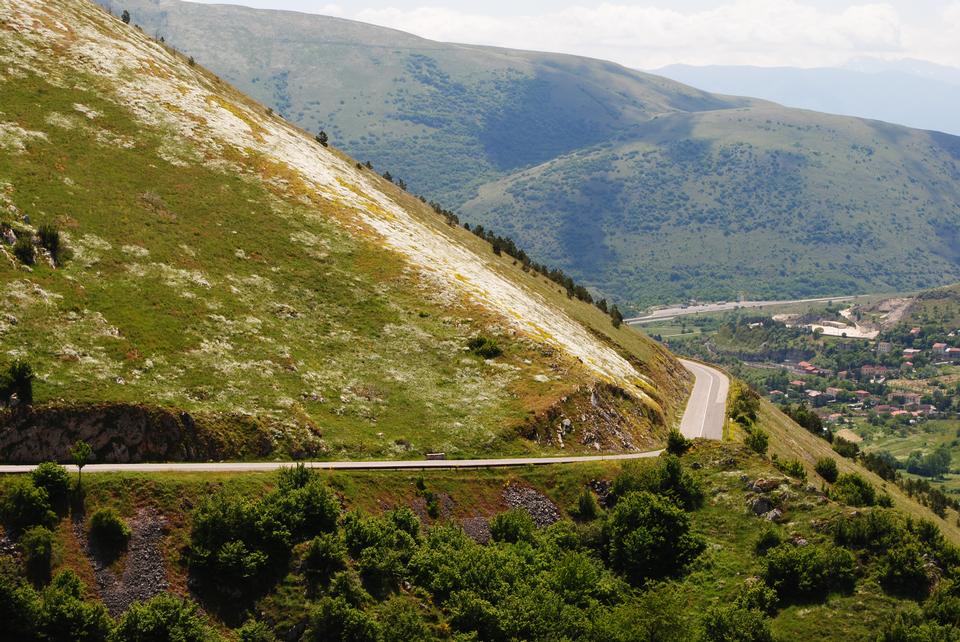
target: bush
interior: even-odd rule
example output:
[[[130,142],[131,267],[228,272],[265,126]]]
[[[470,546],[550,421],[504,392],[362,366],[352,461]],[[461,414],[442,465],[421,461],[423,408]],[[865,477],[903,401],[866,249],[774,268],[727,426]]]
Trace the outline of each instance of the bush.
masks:
[[[853,588],[854,581],[855,559],[851,553],[843,548],[826,545],[811,545],[796,547],[790,544],[782,544],[768,551],[765,560],[766,565],[764,577],[767,584],[775,590],[781,599],[797,598],[810,599],[824,599],[831,591],[847,591]]]
[[[871,506],[876,503],[876,492],[873,486],[865,479],[857,473],[846,473],[839,475],[830,492],[831,497],[836,501],[855,507]]]
[[[610,497],[614,502],[631,492],[645,491],[667,497],[686,510],[692,510],[702,506],[705,496],[702,486],[698,480],[683,467],[678,457],[671,455],[665,457],[661,456],[652,468],[648,462],[635,461],[626,463],[611,486]]]
[[[307,628],[304,637],[306,641],[325,642],[333,640],[344,642],[377,642],[382,636],[380,626],[368,615],[362,611],[351,606],[344,599],[327,597],[321,600],[310,614]]]
[[[593,520],[599,515],[600,509],[597,499],[593,492],[589,488],[585,487],[579,492],[576,516],[583,520]]]
[[[31,239],[26,235],[19,238],[14,246],[13,252],[18,260],[25,265],[31,266],[36,263],[36,255],[35,248]]]
[[[163,594],[145,602],[133,603],[118,622],[116,628],[110,638],[111,642],[152,642],[164,640],[175,640],[179,642],[209,642],[222,639],[208,625],[195,604],[181,599],[169,594]]]
[[[59,230],[55,226],[49,225],[41,225],[38,229],[38,234],[40,245],[46,249],[50,254],[55,264],[60,265],[64,258],[64,249],[62,244]]]
[[[6,639],[15,640],[36,640],[41,605],[36,591],[21,578],[16,564],[11,557],[0,557],[0,619]]]
[[[754,549],[757,555],[765,555],[769,550],[778,546],[782,543],[782,537],[778,528],[772,524],[768,524],[759,534],[754,544]]]
[[[692,446],[693,442],[682,435],[679,430],[672,428],[668,436],[666,451],[673,455],[680,456],[687,452]]]
[[[665,498],[644,491],[630,493],[619,501],[608,522],[609,558],[612,566],[636,584],[652,579],[662,578],[677,572],[701,553],[705,546],[704,542],[689,532],[689,518],[680,508]]]
[[[706,642],[773,642],[773,637],[766,618],[760,611],[742,608],[735,605],[716,605],[709,607],[703,620],[703,635],[702,639]]]
[[[764,455],[767,451],[769,439],[767,433],[756,425],[749,430],[744,442],[749,448],[761,455]]]
[[[856,459],[859,454],[859,446],[855,443],[846,440],[841,437],[836,437],[833,442],[833,450],[845,458]]]
[[[775,464],[779,470],[789,476],[802,481],[806,481],[807,477],[807,471],[799,460],[788,460],[786,461],[776,461]]]
[[[70,491],[70,479],[67,470],[62,466],[53,462],[45,462],[40,464],[32,471],[31,476],[34,486],[45,490],[51,504],[58,509],[66,508]]]
[[[748,580],[741,588],[734,601],[734,605],[744,609],[756,610],[771,615],[775,613],[778,602],[778,597],[776,592],[761,580],[752,581]]]
[[[313,581],[328,581],[336,572],[346,568],[347,548],[337,533],[321,535],[313,539],[310,543],[305,554],[303,565],[307,576]]]
[[[503,354],[495,340],[488,337],[482,336],[476,336],[468,342],[468,347],[471,352],[485,359],[493,359]]]
[[[535,525],[528,512],[522,509],[513,509],[495,516],[490,520],[490,533],[493,540],[499,542],[517,543],[523,541],[532,543]]]
[[[96,511],[90,519],[90,537],[92,542],[106,552],[115,554],[125,549],[132,531],[113,508],[103,508]]]
[[[263,622],[255,620],[248,620],[237,632],[239,642],[276,642],[277,638],[267,624]]]
[[[836,481],[838,474],[838,467],[836,462],[833,458],[825,457],[817,460],[815,467],[816,472],[825,480],[829,483],[833,483]]]
[[[925,598],[930,588],[931,580],[927,573],[924,555],[924,549],[916,539],[911,537],[906,541],[900,543],[896,546],[887,550],[878,560],[878,577],[883,588],[890,593],[920,599]]]
[[[378,620],[383,624],[383,642],[426,642],[437,638],[425,620],[422,614],[423,610],[416,602],[408,598],[398,596],[394,596],[380,606]]]
[[[54,541],[54,535],[52,531],[41,526],[35,526],[26,530],[21,537],[19,543],[23,552],[26,569],[30,576],[40,583],[44,583],[49,579]]]
[[[56,576],[48,587],[42,592],[42,603],[39,616],[40,640],[70,640],[74,642],[102,642],[107,640],[113,627],[113,623],[103,604],[98,601],[85,601],[85,586],[72,571],[63,571]],[[137,638],[126,637],[110,638],[127,642],[137,642]]]
[[[10,534],[16,535],[33,526],[43,526],[53,530],[58,521],[57,516],[51,508],[47,493],[44,489],[35,487],[30,480],[20,479],[8,487],[0,503],[0,514]]]

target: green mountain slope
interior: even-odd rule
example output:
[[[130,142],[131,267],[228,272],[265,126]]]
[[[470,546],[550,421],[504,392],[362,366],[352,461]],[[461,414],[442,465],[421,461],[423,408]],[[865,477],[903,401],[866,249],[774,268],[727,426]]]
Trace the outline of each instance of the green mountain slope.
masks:
[[[167,0],[136,0],[129,2],[106,0],[101,3],[118,15],[124,8],[150,34],[159,35],[244,91],[311,132],[323,128],[349,153],[405,179],[414,191],[458,205],[482,184],[504,174],[604,140],[661,112],[725,108],[750,102],[743,99],[719,98],[649,74],[632,71],[606,62],[575,57],[439,43],[394,30],[324,16],[219,5],[214,6]]]
[[[682,406],[688,378],[674,358],[628,329],[616,330],[598,309],[567,298],[553,283],[527,273],[465,230],[450,226],[428,207],[333,149],[327,149],[197,66],[97,7],[79,0],[53,4],[4,0],[0,39],[0,225],[21,244],[32,244],[38,260],[29,266],[16,248],[0,241],[0,367],[22,358],[37,371],[34,412],[0,415],[0,452],[6,460],[60,457],[78,434],[96,441],[100,459],[252,457],[280,454],[339,457],[414,456],[437,450],[458,454],[642,447],[659,441]],[[59,261],[39,246],[39,230],[56,225],[71,257]],[[467,348],[477,336],[495,341],[503,355],[486,360]],[[577,419],[572,433],[558,433],[554,424],[569,415]]]
[[[932,287],[960,279],[960,242],[955,233],[960,215],[960,139],[856,118],[831,117],[754,100],[711,95],[659,77],[584,58],[431,42],[389,29],[318,16],[161,0],[102,0],[118,12],[123,4],[148,32],[158,34],[309,130],[326,129],[346,151],[406,180],[414,191],[460,209],[467,219],[511,234],[539,260],[559,266],[599,292],[637,307],[654,302],[675,302],[692,296],[718,300],[737,296],[781,298]]]
[[[479,196],[462,206],[467,217],[501,229],[526,243],[533,253],[636,301],[749,297],[770,298],[871,291],[906,291],[959,278],[960,248],[956,231],[960,200],[960,139],[868,121],[772,107],[661,116],[625,141],[580,150],[482,187]]]

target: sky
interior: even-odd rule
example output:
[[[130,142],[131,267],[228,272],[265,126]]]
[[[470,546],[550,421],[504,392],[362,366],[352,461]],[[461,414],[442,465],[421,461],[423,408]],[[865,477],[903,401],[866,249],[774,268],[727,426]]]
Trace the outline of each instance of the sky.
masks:
[[[739,64],[805,67],[840,66],[861,58],[917,59],[960,68],[960,0],[891,0],[887,2],[855,2],[816,0],[619,0],[600,2],[589,0],[486,0],[482,2],[459,0],[193,0],[208,3],[230,3],[263,8],[284,9],[338,16],[398,29],[436,40],[578,54],[610,60],[635,68],[654,69],[670,64]]]

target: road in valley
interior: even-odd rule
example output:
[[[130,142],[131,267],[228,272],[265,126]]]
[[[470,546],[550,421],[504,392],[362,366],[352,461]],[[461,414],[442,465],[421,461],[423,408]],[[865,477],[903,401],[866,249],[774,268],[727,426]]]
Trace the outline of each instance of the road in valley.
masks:
[[[826,297],[792,300],[746,301],[736,301],[684,306],[675,306],[658,309],[644,316],[624,319],[624,324],[639,325],[656,321],[667,321],[677,317],[703,313],[711,313],[746,308],[759,308],[789,305],[803,303],[830,302],[845,302],[854,300],[863,295],[849,295],[834,297]]]
[[[303,462],[307,467],[334,470],[380,470],[481,468],[575,463],[649,458],[658,456],[662,450],[620,454],[552,457],[447,460],[327,461]],[[718,370],[692,361],[680,361],[695,377],[695,383],[681,422],[680,431],[689,438],[721,439],[725,414],[725,408],[729,379]],[[82,469],[89,473],[106,472],[162,472],[199,473],[268,472],[291,466],[293,462],[287,461],[265,462],[225,462],[90,464]],[[0,465],[0,474],[25,473],[33,469],[34,465]],[[72,471],[76,470],[74,466],[67,466]]]

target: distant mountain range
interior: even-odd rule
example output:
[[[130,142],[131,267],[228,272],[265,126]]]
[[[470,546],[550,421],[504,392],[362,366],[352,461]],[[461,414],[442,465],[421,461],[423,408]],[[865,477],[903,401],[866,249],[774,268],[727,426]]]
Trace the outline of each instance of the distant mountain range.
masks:
[[[960,70],[914,61],[891,63],[874,60],[862,60],[843,68],[811,68],[732,66],[696,66],[674,65],[658,69],[654,73],[713,92],[728,94],[756,96],[788,106],[830,113],[876,119],[917,128],[960,134]]]
[[[788,108],[762,100],[710,93],[658,76],[587,58],[434,42],[394,30],[323,16],[164,0],[122,0],[135,21],[309,131],[327,130],[334,144],[406,181],[410,190],[459,210],[465,219],[510,235],[537,260],[558,266],[601,294],[632,307],[688,299],[787,298],[869,291],[912,290],[960,280],[960,138],[874,121]],[[121,2],[102,0],[117,13]]]

